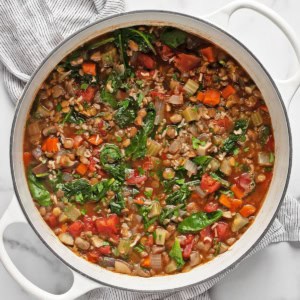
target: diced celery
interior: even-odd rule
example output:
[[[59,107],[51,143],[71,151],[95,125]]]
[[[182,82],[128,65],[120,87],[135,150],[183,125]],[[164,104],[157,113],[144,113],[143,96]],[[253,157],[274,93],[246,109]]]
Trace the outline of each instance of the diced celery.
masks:
[[[148,139],[147,146],[147,155],[152,156],[156,156],[159,152],[161,150],[162,146],[161,144],[151,139]]]
[[[130,246],[131,242],[129,239],[120,239],[118,246],[118,250],[121,256],[127,255],[128,254],[130,250]]]
[[[190,79],[189,78],[183,88],[190,96],[195,94],[199,87],[199,84],[193,80]]]
[[[182,113],[183,116],[187,122],[190,122],[195,121],[199,119],[199,115],[196,107],[194,107],[188,106]]]
[[[65,208],[64,213],[68,218],[69,219],[74,222],[76,220],[81,216],[81,214],[80,210],[75,207],[76,206],[69,204],[71,205],[69,205]]]
[[[155,236],[155,243],[158,245],[163,245],[165,244],[165,240],[167,231],[165,229],[158,227],[157,229],[156,227]]]
[[[152,205],[150,212],[148,215],[149,218],[152,218],[157,216],[160,215],[162,209],[160,203],[157,201],[155,201]]]
[[[251,118],[252,121],[254,126],[258,126],[262,125],[263,121],[262,117],[259,111],[256,111],[252,113]]]

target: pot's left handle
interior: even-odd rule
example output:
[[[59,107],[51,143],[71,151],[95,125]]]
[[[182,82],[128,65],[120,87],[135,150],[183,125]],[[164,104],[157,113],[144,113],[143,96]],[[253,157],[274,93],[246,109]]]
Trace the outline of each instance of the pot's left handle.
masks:
[[[214,12],[210,14],[203,17],[209,21],[226,30],[228,26],[230,19],[233,13],[239,10],[244,8],[253,10],[262,15],[268,19],[280,29],[285,35],[291,44],[296,55],[299,66],[300,64],[300,45],[299,40],[293,29],[291,27],[283,18],[271,9],[264,5],[256,1],[242,0],[237,0],[239,1],[234,1]],[[288,108],[294,95],[298,89],[300,85],[300,67],[298,66],[296,73],[289,78],[288,79],[280,80],[279,79],[275,80],[281,94],[286,103]]]
[[[38,287],[26,278],[17,268],[9,256],[5,248],[4,243],[3,237],[5,230],[10,224],[17,223],[24,223],[28,224],[20,208],[16,198],[14,196],[8,208],[5,212],[0,221],[0,258],[4,266],[9,273],[21,286],[25,290],[32,295],[39,299],[48,300],[69,300],[74,299],[96,288],[104,287],[72,270],[74,280],[72,286],[66,293],[58,295],[53,294],[46,291]]]

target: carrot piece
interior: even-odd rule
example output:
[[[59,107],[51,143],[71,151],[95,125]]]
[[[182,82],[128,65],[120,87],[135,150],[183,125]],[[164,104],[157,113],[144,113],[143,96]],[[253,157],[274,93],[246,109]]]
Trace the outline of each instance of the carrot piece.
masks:
[[[211,106],[215,106],[219,104],[220,102],[220,92],[216,90],[210,89],[205,92],[205,94],[204,98],[202,102],[207,105]]]
[[[45,152],[50,152],[54,153],[58,152],[59,148],[58,146],[59,142],[58,138],[54,137],[50,137],[43,143],[42,148],[42,150]]]
[[[133,201],[135,204],[142,205],[144,204],[144,200],[140,197],[138,197],[133,200]]]
[[[236,92],[235,88],[231,85],[230,84],[228,85],[222,90],[222,94],[223,98],[227,99],[230,95],[235,94]]]
[[[74,137],[74,143],[73,147],[76,149],[80,146],[83,141],[83,140],[82,136],[78,135]]]
[[[198,92],[197,96],[197,100],[201,101],[202,102],[204,100],[205,94],[204,92]]]
[[[233,186],[232,184],[231,190],[238,199],[240,199],[244,197],[245,195],[244,190],[239,187],[235,184]]]
[[[29,152],[24,152],[23,155],[23,159],[25,167],[28,167],[32,160],[32,154]]]
[[[96,64],[91,62],[86,62],[82,64],[82,69],[85,74],[87,74],[95,76],[96,74]]]
[[[61,230],[64,234],[65,231],[66,233],[68,229],[68,225],[65,223],[61,225]]]
[[[231,212],[236,212],[238,208],[240,208],[243,203],[244,202],[240,199],[232,199],[231,205],[231,209],[230,207]]]
[[[226,195],[225,194],[221,194],[220,199],[219,197],[219,202],[224,206],[228,208],[231,208],[232,203],[232,199]]]
[[[99,135],[94,135],[92,136],[88,139],[88,142],[96,146],[100,145],[103,141],[102,137],[101,139]]]
[[[76,170],[77,172],[77,173],[83,176],[87,171],[88,168],[85,164],[81,163],[77,166]]]
[[[249,204],[245,204],[239,212],[243,217],[248,217],[253,214],[255,213],[256,209],[253,205]]]
[[[206,59],[209,61],[207,62],[214,62],[216,61],[213,49],[212,47],[206,47],[208,48],[204,48],[200,50],[203,56],[207,58]]]
[[[268,109],[266,105],[263,105],[259,106],[259,109],[264,110],[262,111],[268,112]]]
[[[150,256],[149,256],[145,258],[141,261],[141,266],[145,268],[149,268],[150,266]]]

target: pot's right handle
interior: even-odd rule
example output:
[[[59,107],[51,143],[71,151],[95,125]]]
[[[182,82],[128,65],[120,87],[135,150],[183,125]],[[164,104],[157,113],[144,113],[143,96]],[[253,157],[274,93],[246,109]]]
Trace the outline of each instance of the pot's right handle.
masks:
[[[27,221],[22,213],[17,201],[18,200],[14,196],[8,208],[5,212],[0,221],[0,258],[4,266],[9,273],[21,286],[25,290],[32,295],[39,299],[48,300],[72,300],[96,288],[104,287],[89,279],[70,269],[73,274],[73,283],[70,289],[66,293],[58,295],[53,294],[46,291],[40,288],[27,279],[18,269],[13,262],[9,256],[5,248],[3,239],[5,230],[10,224],[17,223],[24,223],[28,224]]]
[[[299,64],[300,66],[300,44],[297,36],[294,31],[291,27],[282,17],[272,10],[266,6],[261,4],[256,1],[240,0],[231,3],[214,12],[211,14],[204,16],[204,19],[206,19],[210,22],[215,24],[223,29],[227,30],[228,24],[232,14],[238,10],[246,8],[254,11],[264,16],[276,25],[285,35],[291,44],[293,48],[297,58]],[[294,75],[287,79],[281,80],[275,80],[275,81],[286,104],[289,108],[290,103],[300,84],[300,68],[298,65],[297,71]]]

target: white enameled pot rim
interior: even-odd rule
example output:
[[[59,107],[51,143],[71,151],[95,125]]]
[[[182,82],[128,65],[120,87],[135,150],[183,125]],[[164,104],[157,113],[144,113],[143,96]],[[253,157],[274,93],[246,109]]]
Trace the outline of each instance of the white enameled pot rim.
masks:
[[[74,33],[67,38],[51,51],[35,71],[28,82],[23,92],[22,96],[17,105],[11,131],[10,148],[10,161],[14,190],[20,206],[28,222],[40,239],[53,254],[57,256],[62,262],[73,270],[88,278],[101,284],[130,291],[157,292],[162,292],[173,291],[192,286],[208,280],[227,271],[242,260],[258,243],[265,234],[273,222],[282,203],[286,192],[291,172],[292,158],[292,139],[289,121],[286,109],[280,93],[274,81],[270,75],[253,53],[238,40],[227,32],[209,22],[204,19],[198,18],[184,14],[175,12],[159,10],[142,10],[140,11],[133,11],[112,16],[94,22]],[[187,283],[180,287],[169,289],[147,290],[122,287],[118,286],[118,282],[103,282],[88,275],[76,268],[76,266],[69,263],[57,253],[56,253],[35,227],[27,213],[21,199],[22,197],[19,193],[15,175],[13,149],[14,139],[19,137],[15,136],[15,128],[18,114],[25,95],[31,84],[35,80],[35,76],[42,67],[54,53],[68,41],[73,38],[78,34],[88,28],[105,21],[127,15],[133,16],[137,14],[152,14],[156,13],[174,15],[174,17],[179,16],[201,22],[228,36],[243,48],[259,65],[268,78],[271,83],[273,88],[277,94],[285,118],[280,121],[285,122],[287,129],[289,141],[288,166],[287,174],[285,184],[282,190],[282,194],[276,210],[265,229],[257,238],[255,243],[250,247],[237,259],[226,268],[201,281],[190,284]],[[166,276],[171,280],[173,275]],[[63,243],[61,247],[65,247]]]

